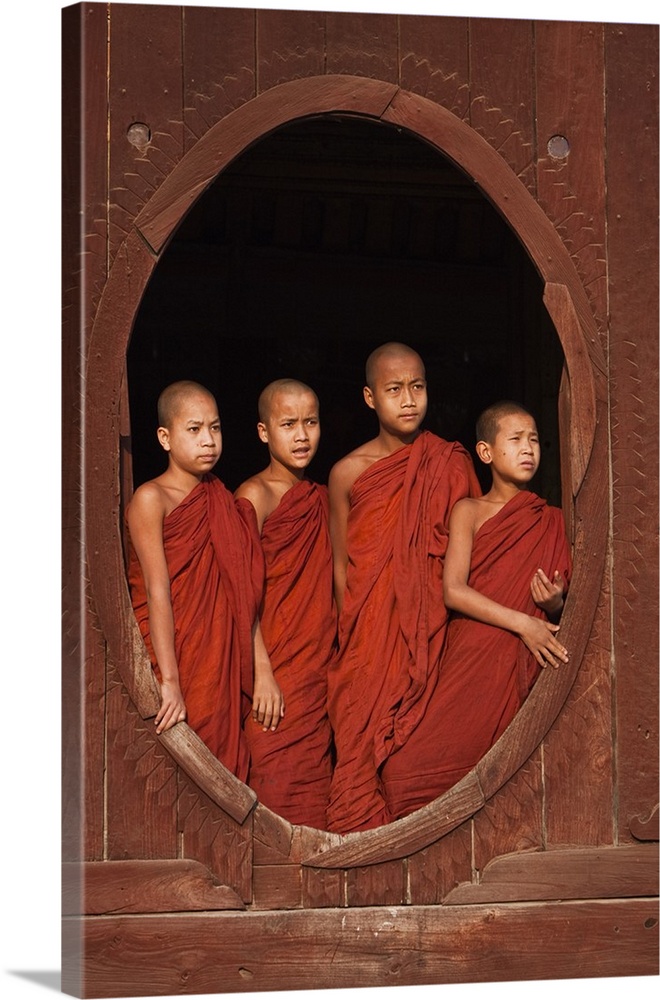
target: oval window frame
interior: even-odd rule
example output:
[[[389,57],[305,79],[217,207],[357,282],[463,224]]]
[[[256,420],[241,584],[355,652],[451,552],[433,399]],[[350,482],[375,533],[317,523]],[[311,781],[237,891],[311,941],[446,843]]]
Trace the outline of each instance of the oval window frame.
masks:
[[[86,442],[85,515],[87,558],[93,603],[107,642],[108,653],[142,719],[155,716],[159,701],[155,679],[132,609],[124,567],[120,518],[120,445],[126,354],[135,318],[148,282],[173,233],[194,202],[235,157],[279,127],[309,117],[328,115],[358,116],[395,125],[431,144],[468,176],[507,221],[544,281],[544,301],[561,342],[565,361],[559,400],[563,495],[574,551],[574,574],[562,621],[562,634],[573,655],[569,667],[543,672],[523,706],[498,742],[456,786],[412,815],[377,829],[342,836],[323,832],[314,842],[313,852],[300,862],[317,868],[342,868],[394,860],[423,849],[475,814],[531,756],[554,722],[571,689],[591,632],[605,560],[607,528],[606,397],[605,363],[592,310],[572,260],[553,225],[529,191],[493,147],[467,124],[434,102],[387,82],[343,75],[306,78],[279,85],[243,105],[214,125],[174,167],[139,213],[113,261],[92,328],[87,362],[85,412]],[[257,803],[255,793],[224,768],[184,722],[158,737],[174,759],[203,791],[237,822],[242,824],[256,806],[273,838],[292,838],[294,827]]]

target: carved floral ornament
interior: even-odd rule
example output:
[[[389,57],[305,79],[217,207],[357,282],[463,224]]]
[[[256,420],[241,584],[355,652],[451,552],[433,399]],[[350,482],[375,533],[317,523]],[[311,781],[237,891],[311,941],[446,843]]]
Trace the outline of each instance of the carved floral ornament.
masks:
[[[565,505],[574,547],[574,574],[562,619],[562,636],[572,651],[571,663],[559,671],[543,671],[526,702],[496,745],[454,788],[411,815],[380,828],[346,835],[326,834],[303,864],[331,868],[368,864],[403,857],[429,845],[473,815],[523,765],[549,731],[571,689],[590,634],[604,565],[607,528],[607,483],[604,364],[593,314],[572,260],[555,227],[498,152],[471,127],[438,104],[381,81],[342,75],[306,78],[275,87],[232,112],[210,129],[178,163],[140,212],[116,256],[101,298],[90,340],[86,383],[87,509],[87,554],[93,603],[108,644],[108,652],[142,718],[154,717],[160,700],[149,660],[132,611],[122,555],[119,492],[119,427],[126,354],[133,324],[149,279],[177,225],[224,168],[253,143],[279,127],[311,115],[357,116],[392,124],[424,139],[463,170],[502,214],[526,250],[545,283],[544,301],[564,350],[565,364],[559,401]],[[192,730],[183,722],[158,738],[185,772],[236,822],[243,823],[255,807],[256,795],[222,766]],[[273,814],[271,828],[291,836],[291,825]]]

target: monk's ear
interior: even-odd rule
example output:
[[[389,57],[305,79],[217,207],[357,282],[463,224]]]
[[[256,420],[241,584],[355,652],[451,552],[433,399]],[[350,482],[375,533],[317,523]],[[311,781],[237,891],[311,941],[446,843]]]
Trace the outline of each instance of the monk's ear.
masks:
[[[366,403],[369,407],[373,409],[375,408],[374,404],[373,395],[372,391],[368,385],[363,387],[363,395]]]
[[[260,421],[257,425],[257,429],[258,435],[261,441],[268,444],[268,437],[266,425]]]
[[[476,452],[480,460],[485,464],[490,464],[492,460],[491,448],[487,441],[479,440],[476,445]]]
[[[157,434],[159,442],[165,451],[170,451],[170,437],[168,428],[164,427],[159,427],[157,430]]]

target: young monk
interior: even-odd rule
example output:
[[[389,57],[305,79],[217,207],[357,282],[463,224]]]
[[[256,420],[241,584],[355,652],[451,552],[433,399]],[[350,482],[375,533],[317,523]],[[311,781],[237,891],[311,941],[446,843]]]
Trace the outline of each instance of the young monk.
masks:
[[[293,379],[280,379],[265,387],[259,399],[258,436],[268,446],[269,462],[265,469],[241,484],[235,495],[249,500],[256,512],[266,564],[266,582],[260,617],[262,640],[254,656],[269,659],[287,708],[276,734],[248,721],[246,731],[251,753],[249,784],[257,793],[261,802],[290,822],[318,828],[324,828],[332,766],[332,735],[327,714],[327,672],[335,656],[336,618],[332,586],[332,555],[329,536],[327,489],[306,479],[306,469],[317,451],[320,435],[318,396],[306,385]]]
[[[442,595],[442,565],[446,547],[450,509],[459,498],[480,493],[471,459],[460,444],[448,442],[421,428],[428,404],[425,368],[420,356],[407,345],[387,342],[368,356],[364,398],[379,420],[378,435],[346,456],[332,468],[329,481],[331,535],[333,543],[336,597],[339,610],[339,659],[329,676],[329,712],[335,738],[337,756],[328,811],[328,829],[343,833],[371,828],[389,822],[393,815],[381,781],[390,755],[406,743],[422,718],[437,678],[437,667],[444,640],[447,616]],[[413,763],[408,776],[413,785],[416,779]]]
[[[252,557],[253,544],[258,547],[258,537],[251,508],[242,517],[232,496],[211,472],[221,455],[222,437],[216,400],[208,390],[193,381],[178,381],[165,389],[158,400],[158,440],[169,458],[166,472],[137,488],[127,512],[129,534],[129,581],[135,614],[160,685],[161,705],[154,721],[159,734],[185,719],[223,764],[244,781],[248,773],[248,749],[241,727],[253,695],[256,711],[268,725],[279,718],[280,694],[270,672],[263,671],[252,678],[252,635],[263,578],[263,565]]]
[[[392,756],[387,790],[399,817],[442,794],[469,771],[497,740],[523,703],[542,668],[556,669],[568,661],[568,652],[556,634],[571,570],[571,555],[561,511],[552,507],[527,488],[541,461],[539,438],[534,418],[516,402],[503,401],[488,408],[478,420],[476,453],[491,469],[493,486],[483,497],[460,500],[452,510],[444,573],[445,603],[456,613],[449,622],[446,648],[441,661],[439,682],[425,718],[400,756]],[[407,753],[414,757],[421,778],[415,789],[406,788]]]

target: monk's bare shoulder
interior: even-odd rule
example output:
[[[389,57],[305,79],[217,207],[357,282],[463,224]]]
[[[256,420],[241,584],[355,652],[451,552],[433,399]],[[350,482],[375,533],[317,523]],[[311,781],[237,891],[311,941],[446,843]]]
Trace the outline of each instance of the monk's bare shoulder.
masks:
[[[382,452],[378,447],[378,439],[374,439],[358,447],[338,461],[331,469],[328,484],[330,491],[348,493],[356,480],[369,466],[382,457]]]
[[[267,518],[277,507],[286,489],[285,485],[272,481],[268,475],[267,469],[251,477],[239,486],[235,492],[234,497],[247,499],[252,505],[256,513],[260,530]]]
[[[170,492],[160,483],[159,479],[154,479],[144,483],[136,489],[130,502],[128,510],[142,514],[159,514],[163,517],[168,508],[170,500]]]
[[[462,530],[474,535],[481,525],[500,510],[503,504],[498,501],[492,501],[487,495],[479,497],[467,497],[459,499],[452,508],[450,524],[450,531]]]

